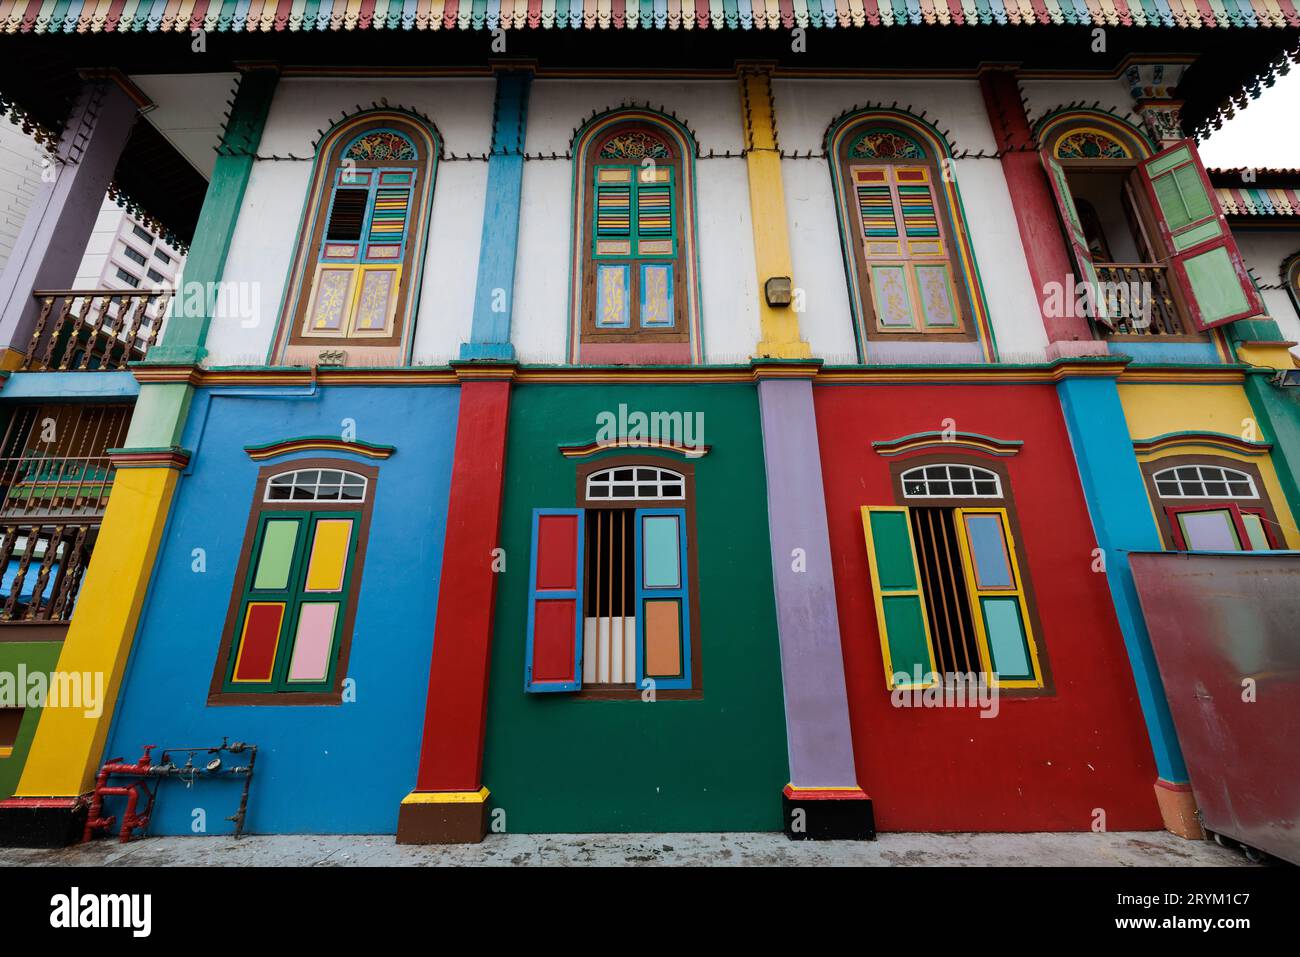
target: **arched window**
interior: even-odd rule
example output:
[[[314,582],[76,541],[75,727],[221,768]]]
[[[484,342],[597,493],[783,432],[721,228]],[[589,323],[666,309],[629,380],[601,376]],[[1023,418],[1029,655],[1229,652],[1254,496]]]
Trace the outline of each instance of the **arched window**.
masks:
[[[347,666],[378,469],[344,460],[319,459],[261,468],[236,574],[229,610],[208,699],[219,704],[339,704]]]
[[[891,115],[860,117],[832,131],[830,143],[851,292],[860,331],[867,339],[905,341],[934,335],[956,341],[980,338],[970,283],[974,268],[964,230],[960,227],[955,185],[941,170],[936,142],[926,130]]]
[[[924,687],[982,674],[992,684],[1007,689],[1041,689],[1046,687],[1046,671],[1031,583],[1006,472],[1000,467],[984,467],[965,462],[945,461],[937,457],[909,467],[900,461],[891,465],[896,505],[863,505],[862,516],[888,687]]]
[[[1148,340],[1153,336],[1195,338],[1205,329],[1257,314],[1263,311],[1191,139],[1158,152],[1140,131],[1110,114],[1075,110],[1051,114],[1036,129],[1045,168],[1080,284],[1069,296],[1086,309],[1098,334]]]
[[[412,337],[438,146],[435,133],[403,114],[371,113],[341,126],[322,141],[298,246],[278,347],[281,362],[307,364],[401,364],[406,361]]]
[[[684,131],[652,114],[618,114],[593,123],[579,139],[578,191],[575,197],[574,336],[571,354],[574,361],[683,363],[697,361],[698,298],[695,273],[693,191],[690,160],[693,150]]]
[[[1141,463],[1165,545],[1178,550],[1214,551],[1264,550],[1283,547],[1276,513],[1265,490],[1259,470],[1254,464],[1218,457],[1182,455]]]

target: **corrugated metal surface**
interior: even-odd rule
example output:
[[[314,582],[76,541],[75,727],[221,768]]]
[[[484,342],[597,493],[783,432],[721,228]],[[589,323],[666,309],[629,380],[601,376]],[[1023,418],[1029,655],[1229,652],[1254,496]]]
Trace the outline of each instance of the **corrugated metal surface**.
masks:
[[[1299,0],[917,0],[0,0],[0,32],[102,32],[210,30],[219,32],[384,29],[606,28],[677,29],[788,29],[794,27],[852,27],[908,25],[1046,24],[1153,27],[1300,27]]]
[[[1300,554],[1143,553],[1131,556],[1135,581],[1196,798],[1206,828],[1300,865]]]

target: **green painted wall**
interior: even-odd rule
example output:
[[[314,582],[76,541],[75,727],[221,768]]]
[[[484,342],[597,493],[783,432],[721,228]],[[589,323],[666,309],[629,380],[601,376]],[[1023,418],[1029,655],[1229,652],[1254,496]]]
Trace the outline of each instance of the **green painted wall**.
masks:
[[[507,569],[498,582],[484,776],[493,809],[504,809],[508,832],[582,832],[780,830],[782,789],[789,779],[757,393],[751,384],[680,386],[518,385],[511,402],[501,545],[506,549]],[[600,411],[616,412],[621,402],[631,411],[704,412],[703,442],[714,448],[695,463],[700,620],[695,633],[702,646],[703,699],[690,701],[592,701],[561,693],[531,695],[523,690],[532,508],[576,506],[576,462],[561,457],[556,446],[594,440]]]
[[[47,675],[55,669],[62,646],[60,642],[20,642],[0,641],[0,672],[15,676],[11,679],[16,682],[19,666],[24,664],[28,673],[43,672]],[[20,727],[12,755],[7,758],[0,758],[0,800],[11,797],[17,785],[39,719],[39,709],[27,709]]]

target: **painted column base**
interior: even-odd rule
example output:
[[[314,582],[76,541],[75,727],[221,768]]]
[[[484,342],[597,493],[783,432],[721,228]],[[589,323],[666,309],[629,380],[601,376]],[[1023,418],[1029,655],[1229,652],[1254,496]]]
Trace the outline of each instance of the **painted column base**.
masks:
[[[468,844],[481,842],[487,833],[487,799],[490,791],[485,787],[477,791],[412,792],[401,802],[396,839],[397,844]]]
[[[790,840],[874,840],[876,835],[872,800],[859,788],[802,788],[789,784],[782,790],[784,833]]]
[[[15,797],[0,802],[0,847],[56,848],[69,846],[80,841],[83,835],[88,810],[86,804],[78,798],[53,797],[49,798]]]
[[[1170,782],[1162,779],[1157,779],[1154,788],[1165,829],[1178,836],[1193,840],[1205,840],[1205,832],[1200,822],[1194,796],[1190,784]]]

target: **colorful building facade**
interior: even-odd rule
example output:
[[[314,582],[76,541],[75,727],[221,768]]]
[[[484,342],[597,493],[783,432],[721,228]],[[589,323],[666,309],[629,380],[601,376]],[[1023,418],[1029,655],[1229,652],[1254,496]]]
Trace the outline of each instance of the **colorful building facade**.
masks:
[[[101,682],[91,708],[56,698],[0,711],[0,837],[50,845],[80,836],[86,795],[105,759],[229,740],[259,747],[245,829],[265,833],[380,833],[408,842],[477,841],[490,832],[785,830],[793,838],[866,838],[879,831],[1198,830],[1193,794],[1128,562],[1131,552],[1296,550],[1300,432],[1277,372],[1294,366],[1281,317],[1188,134],[1201,132],[1296,45],[1296,12],[1262,7],[1191,30],[1181,9],[1157,42],[1126,27],[1166,8],[1132,9],[1100,47],[1041,11],[1018,12],[1040,43],[1012,38],[1003,9],[944,7],[921,41],[872,32],[910,17],[872,4],[825,33],[813,8],[774,12],[757,41],[750,11],[670,8],[661,33],[660,11],[617,4],[607,35],[537,30],[581,11],[365,8],[346,35],[327,11],[269,11],[265,35],[217,9],[168,11],[166,25],[212,32],[200,60],[167,59],[124,8],[101,22],[104,63],[44,92],[16,78],[5,100],[51,143],[60,171],[23,228],[28,249],[0,278],[7,420],[0,667]],[[70,237],[88,233],[109,184],[192,243],[165,322],[151,293],[71,289]],[[148,833],[228,832],[238,784],[162,782]],[[9,45],[61,29],[71,14],[0,2]],[[207,128],[228,104],[213,164],[180,132]],[[864,64],[856,38],[879,37],[900,47]],[[668,45],[654,69],[625,66],[651,42]],[[496,25],[510,25],[505,50],[486,51]],[[988,43],[957,42],[960,21]],[[70,119],[54,92],[75,91]]]

